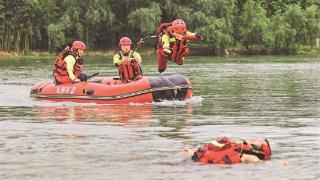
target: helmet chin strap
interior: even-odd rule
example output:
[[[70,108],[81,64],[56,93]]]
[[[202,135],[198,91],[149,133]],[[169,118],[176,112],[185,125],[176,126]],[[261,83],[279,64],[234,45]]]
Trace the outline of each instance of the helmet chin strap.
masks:
[[[73,52],[78,56],[76,57],[80,57],[78,49],[73,49]]]
[[[129,55],[130,50],[127,52],[122,51],[123,55],[125,56]]]

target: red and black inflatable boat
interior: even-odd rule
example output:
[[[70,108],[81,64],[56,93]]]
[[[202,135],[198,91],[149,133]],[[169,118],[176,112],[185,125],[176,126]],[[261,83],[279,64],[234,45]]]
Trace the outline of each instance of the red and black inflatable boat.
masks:
[[[157,102],[165,100],[184,100],[192,97],[192,89],[190,81],[182,75],[173,75],[172,76],[160,77],[144,77],[139,80],[126,83],[122,83],[118,77],[97,77],[93,78],[87,82],[83,82],[75,84],[65,84],[55,85],[54,83],[46,82],[40,83],[35,85],[31,88],[30,95],[32,97],[40,99],[56,101],[60,102],[67,101],[71,102],[104,104],[135,103],[144,103]]]

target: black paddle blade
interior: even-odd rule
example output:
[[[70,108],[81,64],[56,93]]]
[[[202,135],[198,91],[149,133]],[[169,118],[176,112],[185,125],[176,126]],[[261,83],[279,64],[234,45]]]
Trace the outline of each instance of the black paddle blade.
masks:
[[[95,73],[87,77],[87,79],[89,79],[100,74],[99,73],[98,71],[97,73]]]

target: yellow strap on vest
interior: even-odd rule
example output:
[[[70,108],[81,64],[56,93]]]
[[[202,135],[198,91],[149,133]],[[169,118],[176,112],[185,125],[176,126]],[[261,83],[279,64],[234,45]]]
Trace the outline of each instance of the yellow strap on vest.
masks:
[[[170,44],[171,43],[176,41],[177,40],[173,37],[169,39]]]
[[[221,147],[225,146],[225,144],[220,143],[215,140],[212,141],[208,143],[210,143],[214,145],[214,146]]]

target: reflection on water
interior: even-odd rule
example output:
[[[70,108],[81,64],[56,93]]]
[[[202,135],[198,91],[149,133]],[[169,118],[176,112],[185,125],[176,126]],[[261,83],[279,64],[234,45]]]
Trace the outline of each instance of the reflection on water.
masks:
[[[69,107],[63,106],[43,106],[33,107],[32,110],[35,113],[34,118],[37,121],[52,121],[50,120],[65,122],[72,122],[76,121],[81,122],[109,122],[128,123],[128,121],[140,120],[138,121],[150,120],[152,117],[152,105],[147,104],[142,106],[122,105],[101,105],[79,106],[73,106]]]
[[[0,84],[0,179],[152,179],[242,179],[319,179],[320,151],[320,65],[319,60],[310,58],[293,59],[296,57],[280,57],[274,61],[263,57],[224,59],[199,57],[188,61],[183,67],[170,64],[164,75],[181,74],[191,79],[195,97],[188,101],[180,102],[176,101],[147,104],[105,105],[48,102],[31,99],[28,95],[30,88],[35,82],[51,81],[50,76],[45,66],[51,67],[51,63],[43,60],[31,60],[30,64],[17,60],[10,62],[0,62],[0,73],[2,80]],[[220,136],[228,136],[235,139],[250,138],[269,138],[273,151],[272,160],[261,164],[244,164],[232,166],[199,165],[192,162],[189,157],[179,153],[180,148],[185,146],[195,149],[214,138]],[[108,75],[117,74],[112,64],[108,67],[106,60],[96,59],[86,68],[90,75],[95,72]],[[146,75],[158,76],[153,61],[146,61],[143,68]],[[258,60],[262,63],[253,63]],[[298,61],[294,63],[282,63]]]

